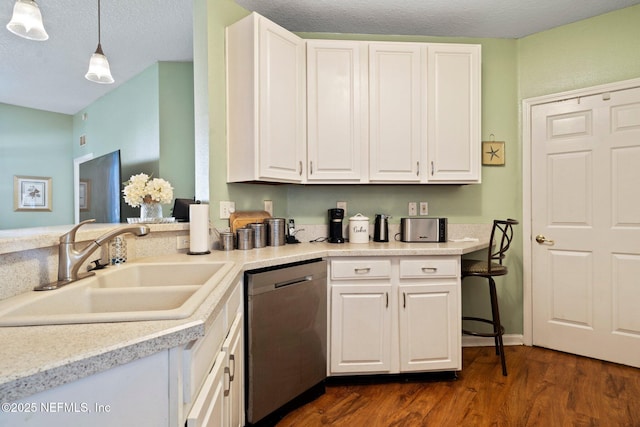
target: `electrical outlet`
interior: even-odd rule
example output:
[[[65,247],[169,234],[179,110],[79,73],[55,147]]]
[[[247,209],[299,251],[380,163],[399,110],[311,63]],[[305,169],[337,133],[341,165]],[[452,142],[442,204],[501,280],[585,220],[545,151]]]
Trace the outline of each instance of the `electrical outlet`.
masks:
[[[419,214],[422,215],[428,215],[428,203],[426,202],[420,202],[419,205]]]
[[[180,250],[181,249],[188,249],[190,246],[190,237],[188,236],[177,236],[177,245],[176,249]]]
[[[264,210],[272,216],[273,216],[273,201],[271,200],[264,200]]]
[[[347,202],[345,201],[338,201],[336,204],[336,208],[341,209],[343,209],[346,214],[347,210]]]
[[[409,202],[408,207],[408,215],[411,216],[417,216],[417,203],[415,202]]]
[[[220,219],[229,219],[231,213],[235,212],[235,202],[229,201],[220,201],[220,216],[219,214]]]

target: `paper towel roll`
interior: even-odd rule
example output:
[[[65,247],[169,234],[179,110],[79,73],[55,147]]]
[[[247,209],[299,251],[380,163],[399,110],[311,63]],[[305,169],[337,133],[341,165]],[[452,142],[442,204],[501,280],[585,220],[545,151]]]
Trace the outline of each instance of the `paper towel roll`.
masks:
[[[209,204],[191,204],[189,207],[190,235],[190,249],[189,254],[196,255],[210,253],[209,246]]]

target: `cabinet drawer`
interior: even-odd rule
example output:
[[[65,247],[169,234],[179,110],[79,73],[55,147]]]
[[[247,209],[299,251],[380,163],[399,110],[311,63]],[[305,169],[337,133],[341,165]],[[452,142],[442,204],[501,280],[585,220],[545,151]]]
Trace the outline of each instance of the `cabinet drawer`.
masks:
[[[225,338],[225,330],[224,319],[221,312],[206,333],[205,336],[188,344],[185,348],[183,355],[184,392],[184,403],[189,403],[195,398],[203,382],[211,368]]]
[[[337,280],[380,279],[390,278],[391,272],[391,261],[388,259],[351,259],[347,260],[331,260],[331,280]]]
[[[243,288],[242,283],[239,283],[233,292],[230,296],[226,304],[226,327],[230,328],[233,322],[236,317],[237,313],[242,311],[241,305],[242,303],[242,290]]]
[[[460,265],[457,257],[452,258],[434,257],[432,258],[406,259],[400,260],[400,278],[418,278],[441,277],[458,277],[460,274]]]

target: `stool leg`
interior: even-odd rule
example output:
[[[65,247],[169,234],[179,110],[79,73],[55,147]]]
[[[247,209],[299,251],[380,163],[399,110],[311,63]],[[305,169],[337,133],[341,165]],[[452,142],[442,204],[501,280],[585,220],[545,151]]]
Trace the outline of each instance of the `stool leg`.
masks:
[[[494,331],[496,335],[495,340],[497,354],[499,354],[501,359],[502,369],[503,375],[507,376],[506,360],[505,358],[503,342],[501,321],[500,320],[499,310],[496,287],[495,282],[492,277],[488,277],[490,290],[492,313],[493,319],[493,323]]]

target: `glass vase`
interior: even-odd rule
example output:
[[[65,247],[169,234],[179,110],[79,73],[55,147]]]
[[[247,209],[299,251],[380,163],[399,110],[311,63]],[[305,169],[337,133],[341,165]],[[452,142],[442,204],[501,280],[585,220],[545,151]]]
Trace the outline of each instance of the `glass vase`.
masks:
[[[150,203],[142,203],[141,205],[140,216],[141,222],[157,222],[161,221],[163,217],[162,208],[161,204],[156,202]]]

